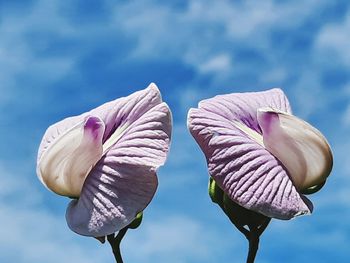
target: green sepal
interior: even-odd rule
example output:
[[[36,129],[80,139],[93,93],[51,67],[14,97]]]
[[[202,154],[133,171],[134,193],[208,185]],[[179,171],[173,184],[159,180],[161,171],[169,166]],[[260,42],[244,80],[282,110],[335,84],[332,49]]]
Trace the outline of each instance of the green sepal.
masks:
[[[241,206],[232,200],[217,184],[212,177],[210,177],[208,190],[211,200],[219,206],[229,219],[234,226],[248,239],[249,243],[249,251],[247,259],[247,262],[254,262],[255,257],[258,249],[259,239],[271,220],[272,219],[261,214],[245,208]]]
[[[232,222],[237,226],[248,226],[250,229],[255,228],[259,226],[266,220],[266,216],[265,216],[261,214],[245,208],[239,205],[233,201],[227,196],[229,195],[224,194],[223,199],[223,205],[225,214],[228,216],[231,221]]]
[[[233,224],[242,232],[247,233],[243,226],[247,226],[250,229],[254,229],[258,228],[266,222],[270,222],[270,218],[267,217],[261,214],[245,208],[241,206],[232,200],[218,185],[212,177],[210,177],[209,184],[209,195],[212,201],[213,202],[219,205],[222,210]]]
[[[209,185],[208,189],[209,191],[209,195],[212,201],[220,206],[222,206],[223,197],[224,193],[222,189],[216,184],[215,180],[211,177],[210,177],[209,181]]]
[[[143,212],[139,212],[136,216],[135,218],[127,227],[131,229],[135,229],[139,227],[142,221],[143,216]]]

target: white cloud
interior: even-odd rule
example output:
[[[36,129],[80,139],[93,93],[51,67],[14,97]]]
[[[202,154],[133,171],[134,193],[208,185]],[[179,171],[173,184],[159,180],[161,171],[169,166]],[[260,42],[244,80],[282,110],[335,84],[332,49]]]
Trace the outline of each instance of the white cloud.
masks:
[[[200,71],[205,73],[209,73],[213,72],[214,73],[230,71],[232,67],[231,63],[231,59],[229,54],[220,54],[215,56],[214,56],[207,61],[200,65],[199,68]]]
[[[43,204],[45,201],[42,194],[35,189],[34,184],[27,178],[28,174],[17,175],[7,171],[3,165],[0,166],[0,179],[1,183],[0,192],[0,215],[2,227],[0,229],[0,245],[1,249],[0,260],[2,262],[33,262],[80,262],[89,263],[106,261],[108,258],[107,253],[100,247],[99,243],[91,238],[81,237],[70,231],[66,225],[64,215],[58,216],[48,210]],[[31,180],[37,180],[34,176]]]
[[[319,52],[323,52],[328,53],[330,57],[335,56],[346,65],[350,67],[350,48],[349,50],[350,42],[350,14],[349,12],[343,21],[338,23],[326,25],[321,31],[318,36],[316,40],[316,46],[319,50]]]
[[[303,72],[295,86],[291,90],[292,95],[295,99],[296,104],[292,105],[292,109],[300,114],[302,118],[307,118],[313,113],[323,107],[327,107],[329,100],[324,96],[322,87],[320,83],[320,76],[318,72],[314,72],[310,70]],[[299,95],[302,94],[302,96]]]
[[[57,13],[56,1],[37,1],[34,6],[25,13],[15,14],[17,13],[7,13],[1,16],[0,31],[1,38],[0,45],[0,79],[2,96],[0,97],[0,101],[14,101],[16,96],[26,94],[33,91],[30,86],[18,86],[18,78],[22,73],[32,80],[34,79],[46,86],[39,95],[43,96],[51,88],[50,84],[66,75],[73,70],[75,57],[71,56],[59,57],[54,58],[37,55],[28,44],[28,36],[33,33],[40,31],[45,32],[55,32],[56,35],[73,34],[71,28]],[[39,38],[37,40],[34,35],[36,49],[45,49],[47,43]],[[29,80],[24,83],[30,85]]]
[[[32,206],[37,204],[43,201],[41,196],[37,191],[32,191],[33,189],[32,183],[29,179],[36,179],[34,178],[30,178],[23,176],[21,177],[8,172],[1,164],[0,167],[0,177],[1,181],[0,188],[0,204],[16,205],[18,207]],[[20,200],[20,202],[17,201]]]
[[[343,114],[342,118],[342,122],[345,127],[350,127],[350,105],[348,105],[348,106]]]
[[[0,204],[1,216],[1,222],[2,226],[0,232],[0,236],[1,254],[0,258],[4,263],[11,259],[12,262],[73,262],[102,262],[107,260],[106,253],[105,256],[99,248],[99,243],[95,240],[95,246],[92,245],[93,241],[87,242],[78,241],[80,238],[74,237],[74,233],[69,233],[64,223],[64,217],[58,218],[48,213],[44,210],[32,207],[20,209],[17,207],[9,207],[5,204]]]
[[[6,227],[0,228],[0,242],[1,250],[0,261],[5,262],[11,261],[20,263],[29,262],[78,262],[90,263],[113,261],[113,256],[109,244],[102,245],[94,239],[80,236],[70,231],[66,225],[64,214],[58,215],[52,212],[44,205],[45,201],[41,192],[37,192],[32,183],[21,183],[21,176],[8,173],[2,166],[0,178],[1,182],[0,208],[1,224]],[[158,210],[158,214],[163,215],[150,222],[152,215],[136,230],[130,230],[122,243],[122,252],[125,262],[155,262],[181,263],[188,262],[214,262],[218,255],[225,255],[225,251],[230,250],[230,253],[235,253],[239,256],[244,257],[239,250],[244,242],[244,238],[241,244],[236,246],[232,241],[236,236],[232,235],[224,236],[219,227],[205,225],[204,221],[199,221],[191,217],[177,214],[169,215]],[[64,198],[58,196],[54,198]],[[8,198],[13,198],[10,202]]]
[[[193,0],[188,2],[188,7],[181,10],[174,11],[169,7],[150,2],[146,5],[141,1],[115,7],[115,23],[121,23],[123,31],[138,38],[138,46],[134,53],[138,56],[153,57],[176,56],[186,62],[200,68],[205,61],[217,60],[219,55],[222,64],[222,56],[219,49],[225,50],[222,44],[233,45],[238,41],[244,41],[249,45],[255,46],[265,50],[270,47],[269,31],[273,28],[284,28],[297,27],[312,13],[326,3],[326,1],[300,1],[292,5],[283,5],[271,0],[267,1],[252,1],[240,3],[234,3],[230,1],[201,1]],[[133,10],[142,10],[134,13]],[[227,65],[227,57],[224,60]]]
[[[287,69],[283,67],[280,66],[280,67],[273,68],[273,69],[265,74],[264,73],[261,77],[261,81],[266,83],[276,83],[277,86],[284,82],[288,75]]]
[[[187,189],[195,188],[202,183],[206,184],[207,176],[207,170],[204,156],[193,139],[185,124],[185,117],[183,123],[174,123],[171,147],[166,165],[160,169],[158,174],[159,186],[158,193],[178,193]]]
[[[230,237],[213,232],[214,228],[204,225],[201,222],[187,216],[175,215],[167,215],[162,218],[147,224],[143,227],[142,231],[136,231],[130,234],[129,238],[125,240],[126,252],[128,256],[125,261],[136,262],[165,262],[174,263],[197,262],[215,262],[217,255],[224,254],[229,248],[232,255],[240,246],[236,247],[229,242],[233,240]],[[242,243],[245,241],[242,237]]]
[[[122,25],[119,29],[138,40],[133,54],[134,58],[155,59],[170,59],[175,58],[193,67],[201,75],[210,74],[212,83],[208,83],[206,88],[221,90],[231,82],[234,87],[238,79],[248,73],[252,75],[251,79],[255,86],[264,85],[280,86],[291,79],[297,79],[290,87],[281,87],[291,90],[297,99],[298,107],[303,116],[309,116],[321,108],[327,107],[331,101],[323,95],[331,92],[325,91],[321,80],[322,76],[322,59],[326,59],[326,52],[312,49],[308,54],[309,57],[299,64],[287,64],[288,55],[296,50],[278,50],[278,39],[271,39],[271,33],[281,31],[285,33],[290,31],[291,37],[299,27],[301,27],[321,10],[328,8],[329,1],[299,1],[281,4],[275,1],[253,1],[238,3],[230,1],[198,1],[194,0],[188,2],[187,7],[175,11],[168,6],[149,2],[131,2],[114,9],[114,23]],[[241,48],[246,48],[255,52],[262,60],[261,64],[248,63],[244,58],[236,58],[235,53]],[[344,27],[340,28],[337,38],[341,38],[339,49],[341,53],[346,51],[348,21]],[[179,92],[185,102],[198,90],[212,94],[197,85],[194,81],[191,85],[191,91]],[[320,34],[321,43],[332,43],[333,35],[327,33],[333,27],[326,25],[320,32],[326,31],[329,40],[324,40],[323,33]],[[238,87],[243,91],[248,87]],[[319,96],[316,101],[314,95]]]
[[[327,110],[341,98],[348,98],[349,94],[322,87],[320,57],[325,57],[330,50],[346,63],[350,62],[349,43],[350,15],[342,23],[326,26],[322,29],[315,45],[318,50],[312,51],[303,68],[300,64],[289,66],[283,63],[285,54],[271,43],[270,34],[272,29],[295,29],[325,6],[326,1],[298,1],[287,4],[281,4],[274,1],[252,1],[235,4],[231,1],[190,1],[187,8],[176,10],[161,4],[148,1],[128,1],[112,8],[114,19],[101,25],[83,26],[69,22],[58,10],[59,1],[48,1],[40,0],[26,14],[16,15],[7,13],[2,15],[0,27],[0,76],[1,102],[18,97],[16,90],[31,92],[30,87],[18,87],[16,76],[28,71],[33,79],[40,79],[44,88],[38,94],[40,100],[50,92],[51,84],[76,70],[76,61],[99,45],[92,42],[108,31],[109,35],[121,31],[128,37],[138,40],[130,61],[141,59],[174,59],[191,66],[201,74],[213,74],[212,83],[196,82],[197,78],[180,89],[179,97],[181,109],[176,109],[183,117],[181,126],[175,126],[173,146],[167,165],[160,170],[160,187],[164,193],[169,191],[168,199],[184,185],[196,187],[204,181],[206,169],[205,159],[199,150],[194,154],[196,146],[184,125],[186,109],[197,104],[203,98],[215,95],[216,91],[235,92],[228,88],[238,85],[231,80],[232,75],[240,76],[249,73],[257,73],[256,85],[274,84],[278,86],[294,74],[296,79],[289,87],[284,87],[293,103],[294,110],[304,118]],[[1,222],[5,227],[0,227],[0,261],[33,262],[103,262],[112,261],[109,245],[100,246],[97,241],[75,235],[67,228],[63,214],[58,217],[52,210],[58,208],[47,205],[44,190],[40,191],[30,182],[36,178],[24,179],[28,174],[15,175],[8,173],[4,167],[0,172],[0,206]],[[149,223],[144,223],[138,231],[130,231],[122,245],[125,251],[126,262],[218,262],[216,257],[227,255],[235,260],[245,257],[246,242],[243,236],[237,243],[231,236],[237,237],[234,227],[209,225],[206,210],[195,219],[189,216],[166,214]],[[69,39],[79,39],[81,46],[76,53],[54,58],[37,55],[28,44],[27,35],[31,30],[50,33]],[[327,188],[315,210],[336,207],[349,208],[348,193],[345,186],[339,187],[336,183]],[[336,164],[337,173],[329,180],[349,182],[345,178],[350,170],[347,159],[349,147],[343,141],[345,136],[336,136],[338,144],[335,148],[340,161]],[[254,49],[265,57],[266,63],[258,66],[235,60],[234,53],[237,44]],[[320,247],[326,247],[327,234],[317,234],[318,229],[310,228],[311,238],[304,238],[306,243],[318,240]],[[288,222],[282,222],[287,238],[301,227],[308,227],[298,220],[290,228]],[[336,246],[345,240],[341,234],[339,227],[329,235]],[[273,244],[281,234],[278,227],[264,242]],[[339,129],[346,127],[350,124],[350,108],[342,116],[343,125]],[[45,49],[49,43],[39,39],[34,48]],[[316,225],[320,224],[310,216],[309,221]],[[296,238],[292,246],[301,246]],[[331,128],[333,134],[338,134],[339,130]],[[180,203],[173,213],[179,211]],[[332,124],[334,120],[324,120]],[[294,50],[282,50],[288,53]],[[126,53],[124,59],[130,59]]]

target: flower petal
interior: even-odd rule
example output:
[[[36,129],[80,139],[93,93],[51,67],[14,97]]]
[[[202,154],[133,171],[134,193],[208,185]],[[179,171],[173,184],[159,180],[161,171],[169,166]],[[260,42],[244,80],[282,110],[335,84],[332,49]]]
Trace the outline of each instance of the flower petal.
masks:
[[[134,93],[129,96],[117,99],[106,103],[90,111],[77,116],[67,118],[49,127],[45,133],[39,147],[37,162],[37,173],[40,180],[46,185],[42,178],[39,167],[42,161],[42,158],[51,146],[55,144],[69,130],[82,125],[89,116],[95,116],[103,121],[105,127],[102,140],[103,144],[103,151],[104,153],[117,141],[128,126],[149,110],[162,102],[161,96],[159,91],[155,84],[151,83],[146,89]]]
[[[237,124],[237,121],[261,135],[261,131],[257,118],[257,109],[265,106],[272,107],[285,112],[290,112],[289,102],[281,90],[274,89],[266,92],[233,94],[219,96],[200,102],[199,109],[190,109],[188,116],[188,127],[191,133],[203,151],[207,160],[209,173],[232,200],[245,208],[258,212],[267,216],[282,219],[288,219],[303,214],[309,214],[312,210],[312,204],[307,198],[299,194],[289,177],[283,165],[257,141]]]
[[[102,156],[102,138],[104,131],[104,125],[100,118],[92,116],[90,116],[66,131],[62,134],[49,146],[41,157],[37,170],[38,174],[42,181],[46,186],[57,194],[73,197],[79,197],[85,178],[92,168]]]
[[[134,219],[138,212],[142,211],[148,204],[151,200],[157,188],[157,182],[156,171],[159,166],[164,164],[169,147],[171,132],[171,116],[169,108],[164,102],[153,107],[129,125],[117,141],[111,147],[106,154],[94,168],[85,181],[80,198],[71,202],[67,210],[66,217],[68,225],[71,229],[79,234],[89,236],[101,236],[113,233],[128,225]]]
[[[147,112],[154,107],[162,103],[161,95],[159,90],[155,84],[151,83],[146,89],[138,91],[126,97],[120,98],[114,101],[106,103],[95,109],[89,113],[100,117],[104,122],[106,126],[105,135],[104,133],[103,142],[104,144],[112,137],[115,132],[119,133],[120,129],[124,130],[145,114]],[[110,144],[107,148],[111,146]]]
[[[146,89],[138,91],[126,97],[119,98],[113,101],[108,102],[90,111],[77,116],[67,118],[50,126],[45,133],[39,147],[37,163],[39,163],[42,155],[56,139],[60,137],[65,132],[84,120],[89,116],[97,116],[105,123],[105,131],[103,135],[103,144],[116,132],[121,130],[137,119],[150,109],[162,102],[159,90],[155,84],[151,83]]]
[[[266,149],[279,159],[286,168],[289,174],[298,190],[302,191],[319,184],[323,183],[331,172],[333,160],[331,150],[327,141],[323,135],[315,128],[306,122],[292,115],[280,112],[267,108],[262,108],[258,110],[258,121],[263,133],[263,141]]]
[[[103,146],[103,156],[90,173],[85,180],[79,200],[73,201],[68,208],[66,216],[68,224],[72,230],[83,235],[94,236],[101,236],[113,233],[131,222],[138,212],[145,208],[154,195],[157,186],[156,169],[164,163],[169,147],[172,124],[170,111],[167,105],[163,103],[158,88],[152,83],[145,89],[104,104],[86,113],[65,119],[49,127],[46,132],[40,145],[38,155],[38,168],[45,153],[60,136],[90,115],[97,116],[105,123],[105,129],[102,140]]]
[[[276,88],[262,92],[257,92],[235,93],[215,96],[214,98],[209,99],[199,102],[199,108],[212,112],[222,117],[231,121],[237,121],[243,124],[249,128],[261,134],[261,130],[257,120],[257,108],[268,107],[284,112],[291,113],[291,109],[287,98],[281,89]]]

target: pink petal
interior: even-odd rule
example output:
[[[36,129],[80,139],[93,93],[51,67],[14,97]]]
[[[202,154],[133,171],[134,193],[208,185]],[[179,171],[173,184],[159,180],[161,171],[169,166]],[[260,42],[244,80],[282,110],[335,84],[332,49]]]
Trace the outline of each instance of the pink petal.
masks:
[[[305,197],[299,194],[289,177],[283,165],[261,145],[249,136],[235,124],[239,122],[261,134],[261,130],[257,120],[257,109],[263,107],[269,107],[290,113],[289,103],[281,90],[274,89],[266,92],[233,94],[219,96],[200,102],[198,109],[190,109],[188,116],[188,128],[206,156],[209,172],[218,184],[233,201],[246,208],[263,214],[267,216],[282,219],[289,219],[298,215],[311,213],[312,205]]]
[[[146,207],[151,200],[157,188],[157,181],[156,172],[157,168],[165,162],[166,156],[169,149],[171,130],[171,116],[169,108],[165,103],[161,103],[148,111],[133,122],[128,128],[123,135],[94,168],[86,179],[80,199],[71,202],[67,210],[66,217],[69,227],[78,234],[97,237],[114,233],[132,222],[136,215]]]
[[[79,199],[71,202],[67,210],[66,217],[69,227],[74,231],[80,234],[97,237],[114,233],[131,222],[138,212],[143,210],[151,200],[157,188],[157,182],[156,171],[158,167],[164,164],[169,148],[172,124],[170,111],[167,105],[162,102],[160,93],[155,84],[151,84],[148,88],[104,104],[86,113],[73,117],[68,118],[49,127],[45,134],[40,146],[38,154],[38,168],[43,155],[48,149],[53,144],[68,130],[88,116],[96,116],[103,121],[105,128],[102,140],[103,146],[103,156],[91,171],[85,180]]]

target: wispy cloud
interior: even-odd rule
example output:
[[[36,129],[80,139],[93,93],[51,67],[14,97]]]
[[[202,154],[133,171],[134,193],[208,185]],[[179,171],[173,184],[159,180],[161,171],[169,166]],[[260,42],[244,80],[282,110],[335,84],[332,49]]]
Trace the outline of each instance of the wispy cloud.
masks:
[[[69,231],[65,223],[64,214],[59,216],[56,214],[47,210],[44,205],[45,202],[43,194],[37,192],[31,181],[32,178],[21,177],[6,170],[2,164],[0,175],[1,183],[0,192],[0,206],[1,216],[0,241],[1,250],[0,259],[3,262],[9,262],[9,260],[17,262],[59,262],[72,260],[75,262],[88,262],[105,261],[107,257],[99,247],[96,240],[82,239]]]
[[[239,246],[235,249],[229,242],[233,239],[228,237],[222,236],[215,232],[200,221],[195,220],[187,216],[183,216],[174,214],[176,215],[165,216],[145,226],[143,230],[138,232],[132,233],[125,243],[129,257],[128,261],[133,262],[169,262],[173,263],[196,262],[214,262],[218,255],[223,254],[227,250],[235,251]],[[137,253],[133,252],[137,249]]]
[[[340,62],[349,67],[350,65],[350,51],[349,49],[350,37],[348,33],[350,29],[350,12],[348,12],[346,17],[335,23],[325,26],[321,31],[316,41],[316,47],[327,54],[328,54],[329,58],[333,60],[336,59]]]
[[[338,248],[339,262],[350,256],[343,244],[349,241],[343,232],[349,230],[348,223],[336,224],[349,208],[348,194],[348,148],[350,90],[349,85],[349,5],[348,1],[244,1],[127,1],[101,1],[96,5],[76,0],[68,6],[57,0],[34,0],[24,4],[0,4],[0,120],[4,127],[0,132],[0,164],[0,204],[1,224],[5,226],[0,228],[0,261],[37,262],[73,261],[78,262],[110,261],[111,255],[108,245],[100,246],[97,241],[77,236],[66,227],[64,216],[66,200],[54,197],[35,179],[35,154],[41,136],[48,125],[65,117],[85,111],[104,102],[144,87],[152,81],[158,82],[164,98],[172,108],[174,119],[173,143],[167,164],[159,170],[159,189],[149,208],[150,212],[139,230],[130,232],[123,246],[127,261],[204,262],[226,262],[245,258],[246,246],[244,238],[234,231],[218,208],[210,202],[207,193],[207,173],[205,159],[186,129],[186,116],[188,108],[196,106],[199,100],[225,93],[262,90],[278,86],[285,90],[297,115],[307,119],[327,135],[335,153],[334,171],[323,191],[314,197],[315,211],[313,216],[292,221],[273,223],[263,239],[262,250],[257,259],[262,262],[276,261],[295,262],[316,255],[318,262],[331,257],[331,249]],[[296,257],[290,246],[300,252]],[[328,234],[332,244],[326,240]]]

